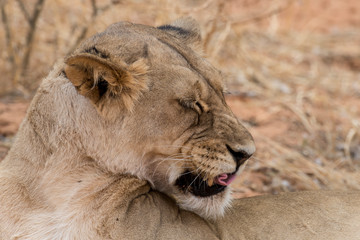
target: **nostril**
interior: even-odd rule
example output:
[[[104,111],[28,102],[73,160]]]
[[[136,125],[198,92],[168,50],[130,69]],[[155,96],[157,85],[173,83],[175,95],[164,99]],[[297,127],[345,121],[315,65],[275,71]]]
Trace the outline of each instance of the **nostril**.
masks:
[[[247,159],[251,157],[252,154],[248,154],[246,151],[242,150],[240,150],[234,151],[230,146],[226,145],[226,146],[228,150],[231,154],[237,165],[237,167],[241,166]]]

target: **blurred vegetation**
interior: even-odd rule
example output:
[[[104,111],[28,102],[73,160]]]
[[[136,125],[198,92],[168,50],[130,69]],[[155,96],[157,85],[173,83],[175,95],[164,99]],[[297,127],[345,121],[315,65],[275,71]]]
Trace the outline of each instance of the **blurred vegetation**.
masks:
[[[357,172],[360,167],[360,121],[360,18],[357,0],[340,1],[312,0],[186,0],[182,1],[162,0],[76,0],[72,1],[58,0],[1,0],[0,5],[1,14],[0,37],[1,56],[0,61],[0,96],[19,96],[30,100],[41,81],[55,62],[70,53],[85,38],[103,30],[111,23],[123,20],[155,26],[170,22],[182,16],[193,16],[201,25],[205,56],[228,76],[229,102],[235,113],[251,131],[257,143],[258,150],[243,177],[236,182],[239,196],[309,189],[360,189],[360,176]]]

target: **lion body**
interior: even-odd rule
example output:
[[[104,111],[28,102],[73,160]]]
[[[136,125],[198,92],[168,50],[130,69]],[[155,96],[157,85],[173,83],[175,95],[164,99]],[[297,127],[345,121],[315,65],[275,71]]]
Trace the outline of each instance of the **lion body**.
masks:
[[[221,74],[197,53],[199,36],[196,26],[190,20],[157,29],[146,26],[123,23],[114,24],[106,31],[96,35],[84,43],[63,62],[58,63],[41,85],[20,128],[12,148],[7,156],[0,164],[0,239],[251,239],[273,238],[280,239],[329,239],[359,237],[360,221],[360,193],[321,192],[262,197],[234,201],[232,208],[225,212],[231,201],[231,186],[224,179],[230,179],[239,174],[244,162],[255,150],[252,137],[233,115],[223,99]]]

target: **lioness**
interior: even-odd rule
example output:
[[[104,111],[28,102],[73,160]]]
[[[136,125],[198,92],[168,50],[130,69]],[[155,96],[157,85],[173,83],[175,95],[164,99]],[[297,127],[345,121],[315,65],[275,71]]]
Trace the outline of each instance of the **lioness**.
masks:
[[[254,142],[250,134],[238,121],[224,101],[222,74],[201,57],[199,26],[192,19],[182,19],[170,25],[161,26],[157,28],[124,22],[117,23],[87,40],[62,62],[58,64],[41,85],[18,132],[17,138],[7,157],[0,166],[0,239],[228,239],[333,239],[338,237],[353,239],[360,236],[360,196],[359,192],[349,193],[326,192],[293,194],[236,200],[231,208],[231,182],[255,150]]]

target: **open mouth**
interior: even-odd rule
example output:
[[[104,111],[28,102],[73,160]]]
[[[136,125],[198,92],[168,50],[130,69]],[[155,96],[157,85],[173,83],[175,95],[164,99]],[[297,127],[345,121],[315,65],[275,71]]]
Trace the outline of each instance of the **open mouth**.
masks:
[[[196,196],[202,197],[206,197],[214,195],[219,193],[225,190],[228,185],[235,179],[235,173],[224,173],[219,175],[212,179],[204,180],[200,175],[196,175],[190,172],[191,171],[186,171],[177,179],[175,185],[179,186],[179,189],[185,192],[189,192]]]

